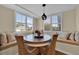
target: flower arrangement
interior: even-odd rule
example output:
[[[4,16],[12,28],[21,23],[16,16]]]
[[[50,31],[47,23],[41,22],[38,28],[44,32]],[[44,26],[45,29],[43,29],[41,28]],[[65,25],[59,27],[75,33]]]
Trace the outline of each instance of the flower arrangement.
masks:
[[[43,38],[42,32],[38,30],[35,30],[35,34],[36,34],[35,38]]]

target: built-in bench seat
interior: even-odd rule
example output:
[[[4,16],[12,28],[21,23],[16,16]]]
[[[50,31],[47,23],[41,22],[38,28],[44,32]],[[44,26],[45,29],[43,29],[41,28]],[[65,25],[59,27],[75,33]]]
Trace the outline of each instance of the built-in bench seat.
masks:
[[[62,33],[58,33],[57,46],[56,50],[66,54],[72,54],[70,55],[74,54],[78,54],[79,56],[79,51],[78,53],[79,47],[79,32],[60,32]]]
[[[62,33],[58,33],[58,36],[57,41],[59,42],[71,44],[75,45],[79,45],[79,32],[60,32]]]
[[[15,35],[12,33],[0,33],[0,51],[6,49],[4,48],[8,48],[12,46],[17,44],[16,40],[15,39]]]
[[[0,51],[5,49],[8,48],[15,46],[17,44],[16,41],[12,41],[14,42],[11,42],[5,45],[1,46],[0,47]]]
[[[56,46],[56,50],[68,55],[79,55],[79,46],[78,45],[66,44],[68,43],[57,42]]]

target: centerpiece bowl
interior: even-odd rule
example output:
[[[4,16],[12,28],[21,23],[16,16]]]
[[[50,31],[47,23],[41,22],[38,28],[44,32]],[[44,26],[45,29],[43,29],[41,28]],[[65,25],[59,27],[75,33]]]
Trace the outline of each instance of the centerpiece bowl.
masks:
[[[41,31],[36,30],[35,33],[34,38],[38,38],[39,39],[43,38],[43,33],[39,32]]]

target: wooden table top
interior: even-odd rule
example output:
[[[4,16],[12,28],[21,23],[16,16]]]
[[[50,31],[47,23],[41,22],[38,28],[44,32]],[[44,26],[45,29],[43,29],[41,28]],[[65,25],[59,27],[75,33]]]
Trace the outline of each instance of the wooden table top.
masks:
[[[24,36],[24,39],[27,45],[33,47],[39,47],[49,45],[49,43],[51,40],[51,36],[46,34],[44,34],[44,37],[39,39],[34,38],[34,35],[32,34],[30,35],[28,35]]]
[[[45,33],[43,38],[34,38],[34,36],[35,35],[31,34],[29,35],[24,36],[24,39],[25,41],[33,43],[34,42],[35,43],[39,43],[40,41],[40,43],[49,41],[51,38],[51,36],[46,34]]]

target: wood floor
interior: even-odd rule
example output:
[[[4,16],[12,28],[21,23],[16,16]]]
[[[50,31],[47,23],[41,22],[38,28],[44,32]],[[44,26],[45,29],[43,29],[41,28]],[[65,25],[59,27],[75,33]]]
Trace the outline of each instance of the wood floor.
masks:
[[[0,51],[0,55],[17,55],[18,53],[17,49],[18,50],[17,45],[16,44],[15,46],[13,46],[11,47]],[[56,50],[56,55],[66,55],[64,53],[57,51]]]
[[[56,51],[56,55],[67,55],[65,53],[58,51]]]
[[[56,51],[56,55],[79,55],[79,46],[69,44],[58,42],[57,41]],[[13,47],[8,48],[4,50],[2,50],[0,51],[0,55],[17,55],[18,54],[18,50],[17,52],[18,49],[17,46],[13,46]]]

